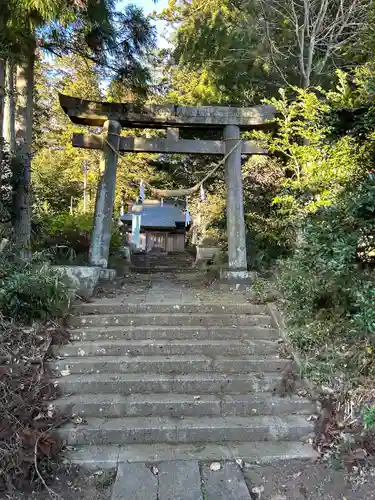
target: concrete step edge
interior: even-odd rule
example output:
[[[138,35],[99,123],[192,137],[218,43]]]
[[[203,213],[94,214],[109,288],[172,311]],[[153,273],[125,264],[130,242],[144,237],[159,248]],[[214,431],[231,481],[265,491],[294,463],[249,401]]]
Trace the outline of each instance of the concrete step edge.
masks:
[[[289,365],[290,360],[280,358],[276,355],[264,357],[250,356],[218,356],[214,359],[204,355],[180,355],[162,356],[158,355],[148,356],[109,356],[70,356],[59,359],[49,364],[50,368],[63,375],[91,373],[97,372],[106,373],[137,373],[151,371],[159,373],[170,373],[172,370],[173,374],[203,371],[217,373],[258,373],[263,372],[267,373],[281,371]]]
[[[217,318],[218,314],[201,312],[198,311],[193,313],[189,312],[184,313],[182,312],[174,312],[172,317],[184,319],[193,317],[196,318],[208,317]],[[235,312],[229,312],[220,316],[224,318],[233,316],[240,319],[251,318],[262,318],[266,317],[270,319],[272,318],[266,311],[264,314],[254,313],[246,313],[238,314]],[[170,317],[172,316],[167,312],[144,312],[139,317],[143,318]],[[100,314],[96,315],[90,314],[83,314],[85,315],[73,316],[73,318],[86,319],[92,319],[96,317],[101,319],[106,318],[112,318],[114,314]],[[132,312],[123,312],[115,314],[116,317],[123,318],[133,318],[137,316]]]
[[[114,340],[123,338],[131,340],[152,339],[168,339],[172,340],[194,338],[223,340],[228,339],[247,339],[251,340],[256,338],[265,339],[276,340],[280,338],[278,330],[264,325],[244,327],[245,326],[233,327],[220,327],[182,326],[155,325],[145,326],[137,325],[139,326],[94,326],[71,329],[72,338],[78,340],[96,340],[105,339]]]
[[[83,425],[68,424],[57,431],[61,438],[69,444],[94,444],[139,443],[143,444],[164,442],[169,443],[178,443],[263,440],[264,441],[285,441],[299,439],[307,439],[312,433],[313,427],[305,416],[297,415],[270,416],[264,415],[260,416],[232,417],[186,417],[182,419],[171,417],[153,417],[91,418]]]
[[[213,372],[206,372],[199,373],[172,375],[173,374],[147,373],[141,377],[143,381],[162,380],[188,379],[201,380],[207,379],[207,377],[218,379],[225,381],[229,378],[249,378],[249,374],[236,374],[230,375],[220,374]],[[91,373],[93,374],[73,375],[66,377],[56,378],[55,381],[78,380],[83,377],[85,382],[93,381],[97,382],[105,379],[113,381],[135,381],[140,379],[139,373],[121,373],[117,374],[105,373]],[[275,377],[280,380],[280,373],[274,372],[276,373],[270,372],[263,377],[262,375],[254,374],[259,380],[269,377]]]
[[[277,328],[271,328],[266,325],[231,325],[227,326],[213,325],[159,325],[116,325],[92,326],[89,325],[81,327],[83,331],[114,331],[119,331],[148,330],[153,332],[162,331],[184,330],[188,332],[192,331],[195,332],[204,331],[202,332],[219,331],[232,332],[238,330],[242,332],[247,332],[253,330],[264,330],[265,332],[274,331],[278,331]],[[73,331],[75,332],[80,330],[80,328],[74,328]]]
[[[117,394],[82,394],[63,397],[54,402],[54,406],[62,411],[69,411],[73,414],[77,414],[85,418],[92,417],[103,417],[110,418],[132,416],[146,416],[151,414],[155,416],[221,416],[280,415],[291,414],[310,415],[315,412],[315,407],[309,400],[297,397],[282,398],[269,393],[255,393],[250,397],[246,395],[223,395],[205,394],[201,395],[185,394],[133,394],[129,396],[124,396]]]
[[[187,325],[119,325],[97,326],[86,326],[82,327],[82,331],[88,332],[93,331],[101,332],[110,331],[118,332],[123,331],[143,331],[145,330],[154,332],[163,331],[169,331],[182,330],[188,332],[202,332],[221,331],[228,332],[229,337],[233,331],[250,332],[253,330],[261,330],[265,332],[271,332],[269,331],[277,332],[277,328],[271,328],[266,325],[259,324],[261,325],[255,325],[223,326]],[[75,328],[71,331],[75,332],[80,331],[80,328]]]
[[[245,401],[250,396],[246,394],[240,395],[223,395],[220,397],[216,394],[207,394],[199,395],[197,400],[195,395],[180,393],[176,393],[168,394],[164,393],[150,394],[135,393],[128,396],[115,393],[111,394],[85,394],[64,396],[53,402],[58,405],[72,403],[86,403],[91,404],[96,403],[101,404],[106,403],[110,404],[114,401],[128,403],[132,403],[145,402],[149,403],[162,402],[194,402],[198,404],[206,402],[216,402],[224,400],[228,402],[237,401]],[[286,401],[292,403],[297,403],[302,402],[308,405],[314,405],[308,399],[295,395],[288,396],[287,398],[275,395],[270,392],[252,394],[250,397],[252,401],[266,401],[271,399],[276,405]]]
[[[148,303],[131,304],[120,302],[92,302],[74,305],[71,312],[83,315],[102,315],[114,313],[117,314],[132,314],[136,313],[143,314],[150,314],[154,313],[163,314],[192,314],[213,314],[228,315],[232,314],[253,315],[269,315],[268,311],[266,306],[251,303],[209,304],[188,304]]]
[[[114,345],[131,345],[138,346],[161,345],[188,345],[192,344],[199,345],[199,344],[206,345],[215,345],[224,346],[228,344],[237,345],[244,345],[253,343],[276,344],[275,339],[231,339],[219,339],[215,340],[211,339],[203,339],[189,338],[187,339],[177,339],[173,340],[169,339],[147,339],[133,340],[123,339],[105,340],[101,339],[95,340],[89,340],[87,341],[83,340],[62,346],[63,349],[68,346],[83,345],[91,345],[96,344],[101,345],[105,344]]]
[[[188,313],[184,314],[176,313],[144,313],[140,314],[122,313],[116,313],[114,314],[72,315],[68,320],[69,325],[77,327],[96,326],[149,326],[153,325],[166,326],[175,326],[196,325],[225,327],[230,326],[234,327],[239,326],[250,326],[268,325],[272,326],[272,317],[266,314],[222,314]]]
[[[127,373],[113,374],[103,373],[72,375],[56,378],[54,382],[62,394],[80,394],[85,393],[90,394],[104,392],[125,394],[138,393],[146,394],[155,393],[169,393],[208,394],[220,393],[227,394],[238,394],[273,391],[276,387],[280,380],[280,373],[269,372],[263,375],[245,373],[231,374],[203,372],[184,374],[151,374]]]
[[[312,423],[305,416],[295,415],[284,415],[281,417],[274,416],[230,417],[189,417],[179,420],[169,417],[150,416],[144,417],[99,418],[93,417],[86,423],[78,426],[74,423],[68,423],[62,429],[82,430],[85,432],[89,430],[118,429],[127,428],[125,429],[164,428],[185,428],[190,429],[194,426],[208,428],[227,428],[231,426],[235,428],[246,428],[262,426],[282,425],[293,426],[301,426],[309,429],[313,427]]]
[[[64,357],[53,362],[53,364],[75,363],[86,364],[91,364],[95,362],[108,364],[125,362],[129,363],[150,362],[166,362],[164,363],[181,362],[209,361],[218,362],[237,362],[239,361],[255,363],[274,362],[279,362],[283,364],[288,364],[292,361],[275,355],[267,355],[267,357],[263,357],[252,355],[240,355],[236,356],[232,355],[224,356],[221,355],[215,356],[214,361],[210,356],[198,355],[156,355],[134,356],[126,356],[122,355],[116,356],[111,355],[105,356],[100,355],[91,357],[79,356],[79,355]]]
[[[128,340],[124,339],[112,340],[101,339],[103,340],[83,340],[68,344],[62,347],[53,345],[52,352],[55,356],[65,358],[71,356],[93,357],[102,355],[105,356],[127,356],[131,357],[142,356],[154,356],[163,355],[167,356],[184,355],[189,355],[193,356],[202,354],[211,357],[220,355],[225,352],[230,356],[258,356],[275,355],[277,352],[277,344],[274,340],[258,339],[239,341],[241,340],[210,340],[190,339],[174,340],[164,339],[154,340],[150,339],[144,340]]]
[[[109,374],[105,373],[97,374],[93,374],[71,375],[67,377],[54,378],[55,382],[62,382],[81,381],[84,383],[105,381],[103,380],[123,382],[126,381],[133,382],[141,380],[145,382],[160,381],[192,380],[197,381],[211,379],[219,380],[224,382],[230,379],[250,379],[251,375],[247,374],[233,374],[227,375],[214,372],[199,372],[194,374],[180,374],[176,375],[170,374],[159,374],[153,373],[143,374],[141,378],[139,374],[130,373],[124,374]],[[254,373],[254,377],[260,380],[271,378],[280,379],[280,374],[271,372],[263,376],[258,376]]]
[[[238,442],[214,443],[198,446],[194,444],[155,444],[147,445],[127,444],[126,446],[110,445],[97,446],[93,445],[66,448],[65,453],[66,458],[76,464],[101,469],[107,469],[116,468],[118,463],[125,462],[137,462],[158,463],[166,461],[189,461],[193,459],[197,459],[204,462],[242,459],[246,465],[267,465],[292,460],[311,461],[317,459],[319,455],[308,445],[295,441],[273,443],[269,442]]]

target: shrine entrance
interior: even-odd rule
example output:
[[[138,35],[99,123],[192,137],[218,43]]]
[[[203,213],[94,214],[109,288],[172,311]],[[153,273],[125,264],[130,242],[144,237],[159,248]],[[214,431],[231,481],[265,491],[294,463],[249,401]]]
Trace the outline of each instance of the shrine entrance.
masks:
[[[76,147],[102,150],[104,167],[96,201],[95,216],[89,256],[90,265],[107,268],[116,184],[116,173],[119,154],[129,152],[146,152],[151,153],[223,155],[226,173],[227,195],[227,227],[229,268],[228,277],[234,279],[244,279],[248,278],[246,247],[241,160],[242,155],[267,154],[267,151],[255,142],[241,139],[241,131],[264,127],[275,116],[275,109],[270,105],[244,108],[211,106],[195,107],[171,105],[140,105],[125,103],[114,103],[90,101],[59,94],[60,104],[73,123],[104,128],[102,135],[93,135],[73,134],[72,144]],[[179,138],[179,129],[223,129],[223,140],[192,140]],[[166,129],[166,138],[124,137],[120,136],[122,127],[133,128]],[[167,196],[173,196],[177,191],[168,191]]]

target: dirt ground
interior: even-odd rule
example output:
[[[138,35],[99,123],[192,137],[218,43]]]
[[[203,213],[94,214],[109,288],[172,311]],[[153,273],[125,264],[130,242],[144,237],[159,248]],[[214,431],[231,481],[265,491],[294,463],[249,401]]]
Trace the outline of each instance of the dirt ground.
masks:
[[[110,500],[111,496],[112,488],[116,475],[116,470],[104,470],[91,471],[85,468],[72,466],[61,469],[55,474],[55,478],[48,483],[49,491],[48,491],[40,485],[38,488],[37,483],[35,489],[22,493],[18,492],[10,493],[0,492],[0,499],[3,500],[96,500]]]
[[[356,470],[349,474],[324,464],[303,463],[295,461],[271,466],[245,466],[243,470],[248,487],[253,500],[370,500],[375,499],[375,467],[367,467],[361,472]],[[45,500],[49,499],[60,500],[110,500],[115,475],[115,471],[98,471],[94,472],[83,468],[72,467],[60,471],[49,485],[53,493],[46,491],[37,490],[26,493],[0,493],[0,500]]]
[[[355,470],[349,474],[342,470],[338,470],[325,464],[302,463],[293,461],[273,466],[248,467],[244,469],[245,480],[254,499],[269,500],[368,500],[375,499],[375,468],[368,467],[361,471]]]

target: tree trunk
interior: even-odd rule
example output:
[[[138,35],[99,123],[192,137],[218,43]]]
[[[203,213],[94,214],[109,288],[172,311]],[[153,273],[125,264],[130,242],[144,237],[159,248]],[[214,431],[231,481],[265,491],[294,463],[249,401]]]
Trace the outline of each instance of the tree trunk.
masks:
[[[5,62],[3,58],[0,58],[0,184],[1,186],[2,174],[2,170],[3,150],[3,146],[4,140],[2,130],[3,132],[4,110],[5,86]]]
[[[6,69],[6,91],[4,115],[3,132],[4,138],[8,145],[11,153],[15,153],[15,118],[14,79],[14,64],[8,58]]]
[[[309,89],[310,85],[311,85],[311,81],[310,79],[311,75],[309,71],[307,69],[306,72],[304,76],[302,78],[302,85],[301,85],[303,89]]]
[[[14,230],[16,243],[24,256],[28,256],[30,249],[31,221],[30,190],[31,158],[33,105],[34,72],[35,45],[29,48],[27,59],[17,65],[16,76],[17,105],[16,107],[15,126],[16,156],[13,171],[14,217]]]

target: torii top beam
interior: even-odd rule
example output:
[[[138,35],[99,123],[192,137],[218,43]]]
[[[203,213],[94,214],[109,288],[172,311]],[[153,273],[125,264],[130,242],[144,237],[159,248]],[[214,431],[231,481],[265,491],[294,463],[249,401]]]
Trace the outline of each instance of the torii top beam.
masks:
[[[170,105],[140,105],[133,103],[119,103],[90,101],[59,94],[59,101],[64,111],[73,123],[91,126],[103,126],[107,120],[116,120],[125,128],[167,128],[171,127],[186,128],[222,128],[228,125],[236,125],[245,130],[264,127],[275,117],[276,111],[272,105],[265,105],[243,108],[239,107],[205,106],[198,107]]]

